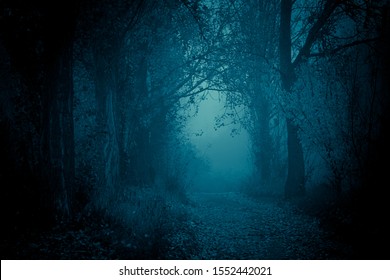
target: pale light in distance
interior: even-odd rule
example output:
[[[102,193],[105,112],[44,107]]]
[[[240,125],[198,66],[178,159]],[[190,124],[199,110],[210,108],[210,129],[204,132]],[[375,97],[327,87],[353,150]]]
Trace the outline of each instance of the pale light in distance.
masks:
[[[221,192],[236,190],[243,179],[251,173],[252,169],[252,165],[250,159],[250,140],[247,131],[238,124],[232,124],[216,128],[216,124],[215,119],[225,112],[225,98],[223,94],[219,94],[215,92],[210,92],[204,100],[200,101],[198,109],[198,114],[188,120],[186,128],[190,140],[195,146],[198,152],[208,163],[210,168],[198,174],[194,180],[194,191]],[[232,129],[238,129],[240,132],[236,135],[232,136]],[[224,120],[226,124],[232,122],[231,117]]]

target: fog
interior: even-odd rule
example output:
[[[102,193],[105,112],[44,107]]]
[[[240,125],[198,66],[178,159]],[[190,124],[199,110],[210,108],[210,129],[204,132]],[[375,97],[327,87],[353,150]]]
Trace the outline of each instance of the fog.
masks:
[[[0,0],[0,166],[2,238],[0,242],[2,259],[107,259],[140,260],[315,259],[390,259],[388,244],[388,190],[387,186],[390,154],[390,78],[390,1],[228,0],[146,0],[56,1],[54,5],[40,5],[42,1]]]
[[[187,121],[186,131],[192,144],[195,146],[197,155],[205,162],[208,168],[202,168],[193,179],[192,191],[213,192],[223,192],[227,191],[238,190],[243,180],[250,175],[253,167],[251,159],[250,146],[250,139],[248,134],[244,127],[239,123],[234,123],[233,117],[229,116],[223,120],[226,125],[218,126],[217,121],[226,111],[226,100],[224,95],[219,93],[210,91],[208,95],[197,104],[198,108],[193,108],[193,112],[194,116]]]

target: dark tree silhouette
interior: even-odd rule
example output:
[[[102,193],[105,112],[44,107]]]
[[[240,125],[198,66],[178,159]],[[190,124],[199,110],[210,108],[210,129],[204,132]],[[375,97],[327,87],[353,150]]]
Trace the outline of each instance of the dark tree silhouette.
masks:
[[[14,148],[6,151],[7,156],[17,160],[2,170],[2,180],[8,183],[11,190],[10,196],[6,195],[3,204],[11,202],[17,207],[8,219],[20,219],[24,221],[31,219],[35,222],[50,220],[56,217],[71,217],[73,210],[74,158],[73,119],[73,94],[72,61],[73,37],[77,11],[76,1],[61,1],[52,6],[35,1],[22,4],[17,1],[6,1],[2,3],[1,32],[1,43],[10,65],[9,70],[18,88],[11,88],[7,91],[11,115],[6,118],[2,118],[3,136],[8,135],[6,142]]]
[[[388,1],[338,0],[209,1],[195,0],[85,0],[77,1],[3,0],[0,4],[0,177],[3,226],[0,249],[3,258],[94,258],[153,259],[176,258],[374,258],[388,256],[388,250],[374,251],[387,245],[386,211],[389,146],[389,54],[390,6]],[[230,137],[236,136],[242,131],[251,135],[246,147],[251,155],[242,185],[230,186],[241,177],[233,172],[211,174],[215,162],[238,169],[228,153],[236,155],[237,151],[220,131],[233,126]],[[207,153],[214,149],[203,137],[203,131],[194,131],[188,120],[206,110],[204,120],[214,125],[217,148],[224,147],[207,163]],[[202,110],[214,101],[219,106]],[[218,236],[212,225],[218,225]]]

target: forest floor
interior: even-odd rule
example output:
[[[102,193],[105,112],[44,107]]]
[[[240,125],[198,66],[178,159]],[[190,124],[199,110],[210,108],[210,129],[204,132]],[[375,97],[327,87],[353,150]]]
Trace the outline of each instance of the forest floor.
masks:
[[[339,240],[313,215],[308,215],[295,204],[280,198],[262,198],[254,199],[240,193],[232,192],[223,193],[190,193],[184,204],[170,199],[160,207],[161,203],[156,200],[151,204],[134,208],[146,199],[125,204],[116,215],[123,218],[118,224],[98,217],[94,220],[90,217],[75,224],[61,224],[45,231],[19,237],[11,242],[4,238],[1,243],[1,259],[205,259],[209,260],[214,259],[349,259],[353,254],[352,245]],[[138,214],[141,209],[148,209],[142,215]],[[123,226],[124,223],[131,224],[133,226]],[[128,217],[123,217],[128,213]]]
[[[320,226],[320,222],[316,218],[306,215],[292,204],[285,201],[268,198],[254,200],[242,194],[233,192],[225,193],[195,193],[190,195],[191,204],[187,226],[176,232],[172,244],[175,244],[168,253],[168,258],[181,258],[181,252],[186,249],[185,244],[193,244],[197,247],[186,258],[199,259],[341,259],[350,257],[351,249],[348,245],[339,243],[331,238],[330,233]]]

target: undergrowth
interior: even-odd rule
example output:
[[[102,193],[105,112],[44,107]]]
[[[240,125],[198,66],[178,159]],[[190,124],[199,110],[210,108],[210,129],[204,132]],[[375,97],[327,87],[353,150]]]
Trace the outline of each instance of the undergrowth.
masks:
[[[57,223],[48,229],[32,229],[21,234],[14,238],[7,240],[3,239],[1,245],[2,259],[166,259],[168,251],[172,249],[172,235],[177,227],[185,225],[186,217],[186,209],[176,195],[170,195],[167,191],[156,186],[138,188],[121,195],[119,199],[113,201],[104,208],[94,207],[87,207],[70,221]]]

